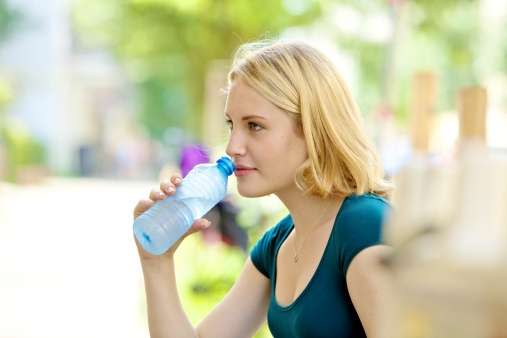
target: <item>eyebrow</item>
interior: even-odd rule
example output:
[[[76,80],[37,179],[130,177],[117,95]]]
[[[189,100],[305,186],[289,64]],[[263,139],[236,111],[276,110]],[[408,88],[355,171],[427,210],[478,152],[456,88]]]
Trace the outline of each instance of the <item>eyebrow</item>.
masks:
[[[257,115],[246,115],[248,116],[243,116],[241,120],[246,120],[254,118],[266,119],[265,117]],[[228,119],[230,119],[230,117],[226,114],[225,113],[225,118]]]

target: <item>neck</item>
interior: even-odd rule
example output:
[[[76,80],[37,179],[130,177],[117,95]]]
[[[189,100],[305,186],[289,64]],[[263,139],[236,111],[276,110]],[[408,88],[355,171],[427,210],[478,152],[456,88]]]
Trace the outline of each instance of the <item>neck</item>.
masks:
[[[296,186],[290,191],[278,192],[276,195],[288,209],[294,222],[295,230],[297,233],[303,235],[308,233],[321,223],[329,221],[331,217],[335,217],[343,199],[342,197],[325,198],[313,195],[304,195]],[[319,224],[315,223],[321,220]]]

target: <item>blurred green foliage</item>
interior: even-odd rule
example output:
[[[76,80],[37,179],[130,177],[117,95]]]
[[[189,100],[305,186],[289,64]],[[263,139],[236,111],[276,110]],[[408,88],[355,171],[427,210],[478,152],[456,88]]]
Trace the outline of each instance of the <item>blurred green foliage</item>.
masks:
[[[3,81],[0,77],[0,112],[4,108],[9,101],[12,100],[13,94],[13,92],[11,86],[4,79]]]
[[[148,130],[153,138],[158,139],[162,139],[168,126],[172,126],[181,125],[181,121],[185,121],[185,117],[189,115],[189,109],[187,106],[187,98],[186,93],[181,86],[163,83],[163,82],[154,78],[150,78],[143,81],[137,85],[137,90],[135,94],[137,98],[135,101],[137,106],[135,110],[139,112],[138,117],[139,122]]]
[[[407,117],[411,76],[418,70],[433,70],[439,78],[438,110],[446,110],[454,106],[457,89],[463,86],[477,84],[484,70],[477,66],[481,36],[478,0],[412,0],[337,1],[325,0],[293,1],[285,0],[270,1],[226,0],[222,1],[200,0],[185,1],[167,0],[136,0],[122,1],[78,0],[74,12],[75,22],[85,45],[106,47],[123,63],[136,87],[139,119],[148,129],[152,137],[160,139],[166,126],[183,126],[198,138],[200,134],[201,113],[203,109],[204,82],[209,63],[216,59],[230,59],[237,46],[245,42],[266,37],[275,37],[287,27],[308,25],[322,17],[329,9],[338,4],[354,9],[363,20],[372,15],[386,15],[397,30],[393,38],[383,41],[372,40],[360,32],[335,32],[337,46],[356,60],[359,75],[357,99],[363,111],[367,113],[376,109],[379,105],[388,104],[402,122]],[[507,68],[507,60],[503,55],[502,63],[490,67]],[[500,47],[506,50],[507,41]]]
[[[10,34],[14,31],[16,27],[16,23],[20,21],[21,15],[19,12],[12,8],[7,4],[6,0],[0,0],[0,45],[5,41]],[[11,100],[13,96],[13,92],[11,87],[7,81],[0,76],[0,127],[3,125],[5,117],[3,111],[7,103]]]
[[[422,69],[434,71],[438,77],[439,85],[439,95],[436,110],[452,110],[455,106],[457,92],[461,87],[479,84],[480,72],[474,60],[478,59],[481,52],[479,40],[481,36],[479,13],[479,1],[474,0],[460,1],[420,1],[413,2],[412,6],[418,6],[412,9],[405,21],[413,23],[406,33],[404,43],[400,48],[399,81],[397,81],[397,88],[409,88],[409,82],[414,71]],[[402,116],[408,116],[408,110],[405,103],[403,110],[399,105],[397,111],[402,112]],[[408,100],[408,90],[397,101]]]
[[[33,166],[42,166],[46,164],[46,150],[43,144],[29,134],[29,132],[21,123],[10,120],[8,120],[0,125],[0,141],[2,141],[5,148],[7,168],[7,175],[6,179],[9,181],[15,182],[20,169]]]
[[[432,70],[438,77],[439,85],[438,110],[451,109],[455,104],[455,96],[459,87],[478,84],[479,70],[474,62],[482,51],[478,48],[480,35],[479,0],[432,0],[388,1],[346,1],[364,17],[378,13],[386,14],[397,31],[389,41],[373,41],[354,34],[339,34],[337,40],[338,45],[351,54],[357,62],[360,78],[358,92],[362,94],[357,98],[363,111],[368,112],[376,109],[379,104],[388,104],[396,114],[397,118],[403,121],[407,118],[411,78],[415,71],[422,70]]]
[[[7,177],[5,178],[9,181],[16,181],[18,170],[25,167],[44,165],[46,162],[47,153],[43,144],[31,136],[28,130],[21,123],[7,119],[0,127],[0,141],[2,141],[6,151]]]
[[[27,129],[19,122],[7,118],[5,112],[5,108],[10,101],[14,98],[14,92],[10,84],[5,80],[0,77],[0,145],[5,152],[6,170],[6,179],[10,181],[16,181],[17,173],[20,168],[36,165],[43,165],[46,161],[46,151],[42,143],[32,137]],[[22,13],[8,4],[6,0],[0,0],[0,44],[10,37],[19,27],[22,22]]]
[[[6,0],[0,0],[0,43],[6,39],[17,27],[19,23],[22,16],[20,12],[8,4]]]
[[[177,263],[179,285],[182,285],[181,293],[182,299],[191,321],[195,323],[204,318],[214,305],[218,304],[237,278],[237,273],[241,270],[246,256],[239,250],[222,244],[207,245],[203,243],[202,236],[198,235],[186,242],[178,252]]]
[[[78,0],[73,11],[77,30],[83,33],[81,38],[86,46],[105,46],[124,64],[132,81],[137,88],[137,100],[140,104],[138,111],[140,120],[145,122],[152,137],[161,139],[163,126],[183,126],[199,139],[205,79],[210,62],[217,59],[230,59],[237,46],[245,42],[265,37],[275,36],[286,27],[307,23],[318,16],[320,8],[317,1],[307,0],[294,13],[294,8],[285,6],[289,1],[278,0],[264,1],[236,0],[224,0],[220,1],[204,0],[181,1],[177,0]]]

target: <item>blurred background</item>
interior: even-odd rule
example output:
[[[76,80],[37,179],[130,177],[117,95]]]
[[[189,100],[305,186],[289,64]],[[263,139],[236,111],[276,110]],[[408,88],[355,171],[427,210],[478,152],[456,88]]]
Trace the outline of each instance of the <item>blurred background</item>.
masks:
[[[133,206],[164,178],[180,171],[185,147],[196,145],[214,160],[224,152],[228,135],[223,116],[225,78],[235,49],[242,43],[265,38],[296,38],[311,42],[332,57],[351,88],[364,115],[369,131],[379,150],[388,176],[397,177],[420,153],[438,168],[455,158],[461,132],[459,92],[464,88],[482,88],[487,94],[481,142],[497,155],[507,153],[507,0],[272,0],[268,1],[246,0],[0,0],[0,338],[148,337],[142,276],[131,231]],[[275,198],[245,199],[236,194],[234,177],[229,184],[230,197],[216,217],[212,231],[190,237],[178,251],[177,264],[180,291],[190,319],[196,324],[231,287],[252,244],[287,211]],[[432,114],[423,137],[413,130],[413,116]],[[417,318],[406,337],[431,337],[422,327],[432,325]],[[270,337],[265,326],[255,337]],[[426,111],[418,111],[422,101]]]

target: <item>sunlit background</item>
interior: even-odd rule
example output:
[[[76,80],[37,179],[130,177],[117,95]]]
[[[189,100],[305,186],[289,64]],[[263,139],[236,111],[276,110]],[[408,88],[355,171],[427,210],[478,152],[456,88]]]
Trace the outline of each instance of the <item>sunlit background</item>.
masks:
[[[223,117],[225,79],[234,51],[241,43],[264,38],[295,38],[309,41],[330,55],[349,84],[364,115],[371,137],[379,148],[387,174],[394,177],[413,157],[410,129],[411,102],[414,73],[430,74],[436,86],[432,108],[435,112],[427,152],[445,159],[453,156],[459,133],[457,95],[461,88],[480,85],[487,90],[487,147],[505,153],[507,145],[507,0],[345,0],[221,0],[0,0],[0,338],[148,337],[142,276],[131,231],[133,206],[157,186],[160,179],[179,172],[180,153],[185,145],[201,144],[209,149],[212,161],[224,152],[228,134]],[[245,259],[245,251],[216,232],[193,236],[179,249],[177,265],[180,293],[191,321],[197,323],[231,286]],[[235,207],[236,225],[248,234],[248,247],[286,211],[273,196],[251,200],[238,196],[233,177],[229,183],[230,201]],[[265,327],[255,337],[270,337]]]

